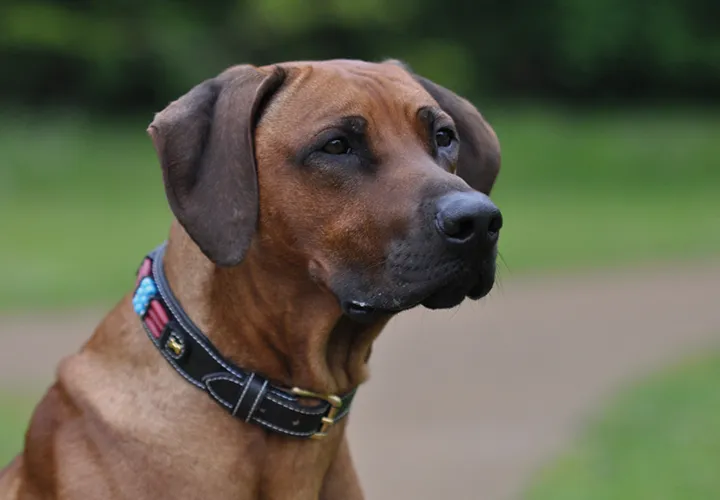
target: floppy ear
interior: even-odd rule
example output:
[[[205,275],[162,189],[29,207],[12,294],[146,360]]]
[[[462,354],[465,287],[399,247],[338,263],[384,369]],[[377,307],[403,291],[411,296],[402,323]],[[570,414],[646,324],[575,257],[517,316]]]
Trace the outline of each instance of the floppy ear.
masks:
[[[434,98],[442,109],[451,116],[456,125],[460,143],[460,150],[456,173],[474,189],[489,195],[500,169],[501,159],[499,142],[495,133],[476,108],[470,102],[451,91],[421,76],[414,74],[408,66],[400,61],[389,59],[388,63],[399,65],[409,72],[420,85]]]
[[[214,78],[201,83],[157,114],[148,129],[161,164],[167,198],[174,215],[206,256],[218,265],[229,266],[237,264],[243,259],[255,232],[258,215],[258,199],[257,178],[254,153],[254,128],[261,106],[283,81],[285,75],[279,68],[268,75],[251,66],[237,66]]]

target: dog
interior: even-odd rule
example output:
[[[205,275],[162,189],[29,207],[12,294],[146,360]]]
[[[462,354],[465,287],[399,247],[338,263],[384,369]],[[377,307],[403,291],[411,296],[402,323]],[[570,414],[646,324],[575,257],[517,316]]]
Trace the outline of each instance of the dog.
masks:
[[[157,114],[148,129],[161,166],[167,199],[174,215],[167,240],[140,262],[136,285],[103,320],[79,352],[60,361],[56,380],[33,413],[23,451],[0,476],[0,496],[3,500],[176,499],[212,499],[355,500],[363,498],[344,432],[355,391],[366,379],[372,343],[393,315],[415,307],[448,308],[485,296],[493,286],[502,215],[489,197],[500,168],[500,146],[495,132],[471,103],[394,60],[375,63],[351,60],[288,62],[260,67],[239,65],[203,82]]]

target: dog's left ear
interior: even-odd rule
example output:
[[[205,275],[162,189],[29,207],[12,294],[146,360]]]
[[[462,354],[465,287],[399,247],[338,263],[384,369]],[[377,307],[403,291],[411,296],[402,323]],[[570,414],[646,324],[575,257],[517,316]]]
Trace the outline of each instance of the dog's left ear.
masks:
[[[499,173],[501,162],[500,147],[498,139],[494,131],[473,104],[451,91],[425,78],[414,73],[405,63],[395,60],[389,60],[385,62],[400,66],[412,75],[417,82],[434,98],[442,109],[451,116],[456,125],[460,143],[460,149],[457,167],[457,174],[472,188],[489,195]]]
[[[264,105],[284,81],[284,72],[278,68],[269,73],[248,65],[230,68],[220,75],[198,85],[158,113],[148,129],[160,161],[168,200],[173,213],[192,239],[209,259],[221,266],[232,266],[242,261],[255,234],[258,216],[258,192],[254,148],[254,128]]]

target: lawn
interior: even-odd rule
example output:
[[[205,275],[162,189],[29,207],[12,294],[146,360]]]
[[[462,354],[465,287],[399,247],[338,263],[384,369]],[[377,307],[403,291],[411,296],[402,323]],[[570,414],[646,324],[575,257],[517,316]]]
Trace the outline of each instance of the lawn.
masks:
[[[0,436],[0,469],[6,465],[18,452],[21,448],[24,435],[24,431],[27,427],[33,406],[38,402],[28,396],[19,396],[12,394],[0,392]]]
[[[503,210],[506,222],[500,249],[508,272],[625,264],[653,259],[720,255],[719,141],[720,113],[673,111],[567,113],[562,111],[498,108],[487,112],[503,143],[504,166],[494,197]],[[0,117],[0,202],[2,243],[0,247],[0,310],[112,302],[131,286],[135,269],[143,254],[164,238],[170,217],[162,189],[160,171],[145,131],[146,120],[130,120],[111,124],[80,118],[48,118],[19,114]]]
[[[665,372],[616,397],[603,416],[591,424],[584,435],[569,452],[539,474],[525,496],[526,500],[645,500],[720,499],[720,417],[720,391],[717,384],[720,379],[720,356],[685,363]]]

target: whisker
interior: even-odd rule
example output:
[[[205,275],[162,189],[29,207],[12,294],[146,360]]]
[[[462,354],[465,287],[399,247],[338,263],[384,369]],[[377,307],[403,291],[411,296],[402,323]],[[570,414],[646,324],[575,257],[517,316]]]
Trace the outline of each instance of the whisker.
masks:
[[[501,262],[507,271],[511,273],[512,271],[507,261],[504,257],[503,254],[498,251],[498,257]]]
[[[465,301],[463,301],[455,307],[454,306],[453,311],[449,319],[450,320],[454,319],[457,314]]]

